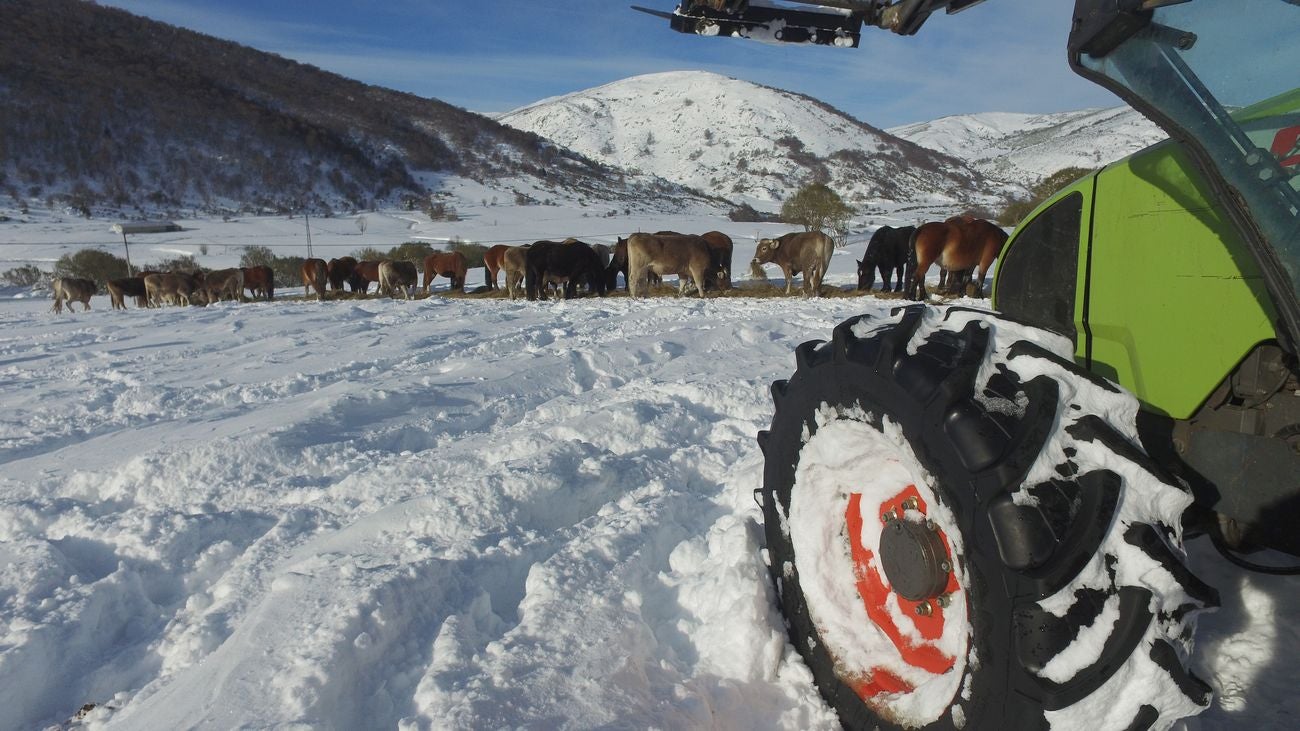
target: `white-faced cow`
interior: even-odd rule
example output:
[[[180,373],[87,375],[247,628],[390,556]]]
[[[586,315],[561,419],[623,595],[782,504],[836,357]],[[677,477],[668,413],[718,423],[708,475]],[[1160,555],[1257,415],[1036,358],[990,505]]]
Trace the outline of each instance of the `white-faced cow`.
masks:
[[[383,260],[378,267],[379,294],[393,296],[394,289],[400,290],[406,300],[410,300],[412,296],[412,291],[418,284],[418,271],[414,263],[403,260]]]
[[[793,275],[803,274],[803,288],[805,295],[820,296],[820,288],[834,249],[833,240],[821,231],[790,233],[775,239],[762,239],[758,242],[753,263],[760,266],[772,262],[781,268],[786,282],[786,294],[791,294]]]
[[[85,311],[89,311],[89,300],[97,291],[97,286],[93,280],[78,278],[65,277],[53,279],[52,285],[54,301],[52,309],[56,313],[61,313],[63,309],[63,303],[67,301],[69,313],[73,312],[72,302],[82,302]]]
[[[712,259],[708,244],[702,237],[690,235],[657,235],[637,233],[627,238],[627,278],[629,293],[634,297],[640,296],[649,275],[676,275],[679,279],[679,293],[684,293],[687,277],[694,282],[701,298],[705,296],[705,277],[711,267]]]

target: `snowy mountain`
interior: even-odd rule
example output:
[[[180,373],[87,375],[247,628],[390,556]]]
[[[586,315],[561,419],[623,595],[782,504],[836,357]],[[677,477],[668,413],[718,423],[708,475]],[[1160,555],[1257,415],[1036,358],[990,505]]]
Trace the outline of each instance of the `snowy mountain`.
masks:
[[[902,200],[956,205],[989,200],[984,177],[957,160],[903,140],[853,118],[813,98],[706,72],[684,71],[638,76],[536,103],[500,116],[502,123],[546,137],[558,145],[614,167],[646,173],[717,195],[746,200],[760,207],[772,207],[809,182],[825,182],[859,210],[870,210],[873,202]]]
[[[961,159],[990,178],[1028,185],[1066,167],[1097,168],[1126,156],[1166,137],[1165,133],[1136,111],[1125,107],[1047,114],[989,113],[951,116],[889,129],[889,133],[936,151]]]

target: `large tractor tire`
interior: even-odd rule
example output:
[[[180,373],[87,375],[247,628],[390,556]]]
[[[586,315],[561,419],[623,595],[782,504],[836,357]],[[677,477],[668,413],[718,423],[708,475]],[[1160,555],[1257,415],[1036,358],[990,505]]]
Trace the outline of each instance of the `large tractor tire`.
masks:
[[[773,384],[775,411],[771,429],[758,435],[766,458],[762,497],[768,560],[791,640],[812,672],[817,687],[848,729],[1162,729],[1206,707],[1211,689],[1185,669],[1198,612],[1217,603],[1217,593],[1190,574],[1182,560],[1180,516],[1192,499],[1137,447],[1135,399],[1117,387],[1074,366],[1069,341],[983,311],[911,306],[886,319],[852,318],[835,328],[832,341],[800,345],[793,377]]]

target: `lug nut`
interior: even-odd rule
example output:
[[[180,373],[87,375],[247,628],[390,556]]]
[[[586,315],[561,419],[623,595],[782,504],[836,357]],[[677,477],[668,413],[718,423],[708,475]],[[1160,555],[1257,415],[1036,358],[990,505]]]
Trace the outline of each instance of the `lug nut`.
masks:
[[[951,598],[949,594],[942,594],[936,598],[936,602],[940,608],[947,608],[951,603]]]
[[[931,616],[933,612],[933,608],[928,601],[923,601],[916,606],[915,613],[920,616]]]
[[[883,522],[888,523],[892,522],[898,519],[898,515],[895,511],[891,509],[883,514],[881,517]]]
[[[919,502],[916,497],[909,497],[903,501],[902,506],[905,510],[919,511]]]
[[[952,567],[949,561],[941,561],[939,564],[939,568],[942,572],[947,573],[951,571]]]
[[[936,523],[931,519],[926,519],[925,524],[927,529],[937,532],[938,528]]]

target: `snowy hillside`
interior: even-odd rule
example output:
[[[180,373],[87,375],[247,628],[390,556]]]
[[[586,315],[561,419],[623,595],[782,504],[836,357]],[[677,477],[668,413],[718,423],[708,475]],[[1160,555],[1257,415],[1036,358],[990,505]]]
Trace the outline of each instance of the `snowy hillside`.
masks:
[[[890,133],[926,147],[966,161],[974,168],[993,178],[1028,185],[1066,167],[1096,168],[1119,159],[1166,137],[1165,133],[1136,111],[1125,107],[1047,114],[991,113],[952,116],[890,129]]]
[[[544,139],[439,101],[373,86],[248,47],[81,0],[9,0],[0,29],[0,125],[0,190],[4,204],[29,208],[66,208],[86,215],[177,216],[177,211],[286,213],[306,208],[318,215],[383,207],[424,210],[431,196],[446,192],[448,180],[474,181],[502,200],[627,205],[677,212],[687,200],[726,210],[726,201],[706,200],[659,179],[625,174],[558,148]]]
[[[685,71],[643,75],[536,103],[498,117],[502,123],[546,137],[557,144],[614,167],[644,172],[709,193],[736,199],[746,199],[763,208],[778,204],[803,185],[815,181],[826,182],[851,204],[867,210],[881,201],[916,201],[958,207],[960,203],[989,201],[989,192],[982,178],[959,162],[894,137],[808,97],[706,72]]]

